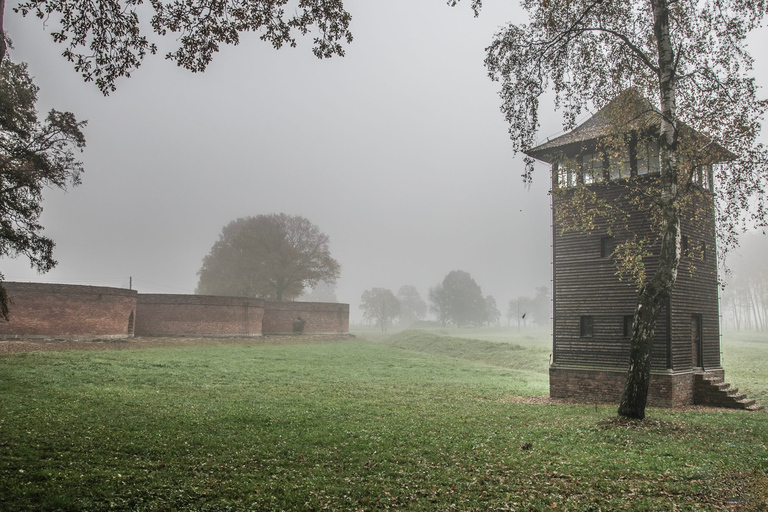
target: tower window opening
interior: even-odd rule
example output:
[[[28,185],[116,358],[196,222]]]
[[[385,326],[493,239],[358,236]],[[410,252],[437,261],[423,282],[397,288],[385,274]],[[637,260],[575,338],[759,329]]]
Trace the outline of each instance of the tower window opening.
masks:
[[[623,320],[623,337],[627,338],[631,337],[632,333],[633,323],[634,319],[634,315],[624,315]]]
[[[637,149],[637,174],[642,175],[660,173],[659,145],[653,141],[646,141],[638,144]]]
[[[602,181],[603,177],[603,157],[598,153],[590,153],[584,155],[582,160],[583,166],[583,180],[584,184],[590,184]]]
[[[600,242],[600,258],[610,258],[614,251],[614,241],[612,236],[602,236]]]
[[[630,162],[628,148],[624,147],[617,150],[612,151],[609,156],[609,161],[610,179],[613,180],[626,179],[630,177]]]

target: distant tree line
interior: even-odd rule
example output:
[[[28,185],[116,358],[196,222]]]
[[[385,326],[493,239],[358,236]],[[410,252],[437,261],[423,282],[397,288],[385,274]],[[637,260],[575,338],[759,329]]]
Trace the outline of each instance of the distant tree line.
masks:
[[[360,305],[365,321],[380,327],[383,331],[394,325],[407,327],[425,318],[427,311],[434,314],[438,322],[444,326],[467,327],[500,326],[501,314],[495,298],[491,295],[484,295],[481,288],[467,271],[453,270],[447,274],[441,282],[429,289],[428,298],[429,305],[422,299],[417,289],[411,285],[403,285],[395,295],[390,289],[374,288],[363,292]],[[535,296],[522,296],[509,301],[506,317],[508,326],[515,319],[524,326],[535,324],[539,326],[549,326],[551,319],[551,297],[548,286],[537,287]]]
[[[429,305],[424,301],[415,287],[411,285],[402,285],[395,296],[390,289],[373,288],[362,293],[360,306],[365,320],[380,327],[383,331],[396,323],[403,327],[407,327],[424,318],[428,310],[436,315],[438,321],[445,326],[450,325],[460,327],[475,326],[498,325],[501,317],[495,298],[489,295],[483,297],[482,290],[469,273],[459,270],[448,272],[442,282],[430,288],[428,297]]]
[[[737,330],[747,330],[764,331],[768,330],[768,268],[765,264],[765,256],[768,251],[768,236],[755,234],[743,237],[738,254],[730,257],[731,275],[726,280],[726,284],[721,297],[721,309],[724,327]]]

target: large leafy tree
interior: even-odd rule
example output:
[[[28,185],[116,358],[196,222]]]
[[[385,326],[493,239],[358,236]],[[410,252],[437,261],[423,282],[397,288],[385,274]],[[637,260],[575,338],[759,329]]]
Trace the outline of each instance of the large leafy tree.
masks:
[[[391,325],[401,312],[401,302],[389,289],[379,288],[373,288],[362,293],[360,308],[362,310],[365,319],[373,322],[380,327],[382,331],[386,331],[388,325]]]
[[[53,255],[54,241],[42,235],[43,227],[40,223],[43,190],[48,187],[64,189],[79,184],[83,164],[74,157],[85,145],[85,139],[81,130],[86,122],[78,122],[72,113],[51,110],[44,121],[39,120],[35,106],[38,89],[28,74],[26,65],[13,63],[7,58],[0,60],[0,257],[27,256],[32,267],[43,274],[56,265]],[[7,320],[9,316],[8,301],[0,273],[0,313]]]
[[[340,264],[330,256],[329,237],[306,218],[282,213],[240,218],[226,225],[219,238],[203,261],[196,293],[201,294],[253,297],[280,301],[293,299],[299,296],[305,288],[315,286],[320,282],[335,283],[340,273]]]
[[[761,120],[768,104],[757,97],[754,81],[749,75],[753,62],[744,45],[747,34],[761,23],[766,11],[766,1],[716,0],[645,0],[523,0],[531,21],[525,24],[511,24],[504,28],[487,50],[486,64],[492,78],[501,82],[502,111],[506,117],[514,147],[525,152],[536,143],[540,97],[548,90],[554,93],[555,105],[564,108],[564,129],[575,127],[577,117],[586,107],[602,108],[628,87],[654,102],[653,128],[649,132],[659,145],[660,178],[656,186],[645,191],[644,201],[653,212],[658,244],[636,243],[617,254],[620,267],[640,280],[632,338],[628,377],[618,414],[634,418],[644,418],[650,373],[650,352],[656,319],[675,284],[681,251],[680,214],[692,200],[693,155],[723,147],[733,153],[732,159],[718,166],[715,174],[716,208],[721,252],[734,246],[739,228],[766,225],[766,186],[768,182],[768,157],[758,138]],[[571,227],[589,229],[602,208],[590,208],[587,199],[570,212]],[[652,249],[659,261],[654,271],[645,275],[636,263]],[[531,180],[534,162],[528,159],[524,179]],[[687,127],[694,129],[701,137],[681,137]],[[626,119],[626,111],[616,115],[616,124]]]
[[[455,270],[448,273],[441,283],[431,288],[429,292],[430,310],[435,313],[444,326],[450,323],[458,327],[473,325],[482,325],[486,323],[488,317],[486,300],[483,295],[481,288],[467,271]]]

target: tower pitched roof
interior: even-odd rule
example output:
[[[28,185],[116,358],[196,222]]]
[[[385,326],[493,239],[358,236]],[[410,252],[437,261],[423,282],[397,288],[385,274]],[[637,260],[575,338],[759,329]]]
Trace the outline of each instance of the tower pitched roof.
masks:
[[[611,135],[616,133],[618,129],[625,131],[633,129],[646,129],[660,123],[660,113],[653,105],[634,88],[628,88],[621,93],[604,107],[576,128],[554,139],[548,141],[526,151],[527,155],[537,159],[549,162],[547,156],[567,146],[579,144]]]
[[[558,137],[525,151],[525,155],[550,163],[555,155],[570,147],[577,147],[589,141],[598,139],[619,133],[623,133],[631,131],[643,131],[658,130],[661,122],[661,112],[635,88],[627,88],[591,117],[572,130]],[[735,155],[715,143],[712,142],[714,161],[725,161],[735,159]],[[704,141],[709,139],[681,122],[681,135]]]

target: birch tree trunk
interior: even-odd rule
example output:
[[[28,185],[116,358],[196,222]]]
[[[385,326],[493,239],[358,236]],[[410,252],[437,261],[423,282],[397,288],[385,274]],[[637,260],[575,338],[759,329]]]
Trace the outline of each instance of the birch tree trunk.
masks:
[[[660,150],[660,205],[662,213],[662,238],[658,266],[652,279],[641,288],[635,312],[630,351],[630,361],[626,383],[618,412],[620,416],[641,420],[645,417],[651,370],[651,352],[656,319],[663,306],[667,303],[676,279],[680,256],[680,222],[677,201],[677,142],[675,57],[670,34],[668,0],[650,0],[654,18],[654,30],[658,51],[661,118],[660,132],[658,141]]]

